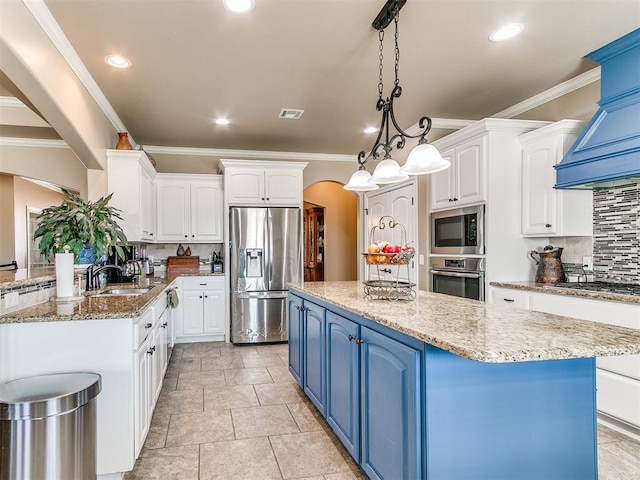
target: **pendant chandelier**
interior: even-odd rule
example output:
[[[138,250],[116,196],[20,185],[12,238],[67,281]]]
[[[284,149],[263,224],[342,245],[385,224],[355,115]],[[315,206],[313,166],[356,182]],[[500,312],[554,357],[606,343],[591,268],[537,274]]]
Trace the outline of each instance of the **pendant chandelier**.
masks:
[[[382,119],[375,143],[368,154],[364,151],[359,152],[357,160],[360,168],[352,175],[348,184],[343,187],[347,190],[358,191],[368,191],[378,189],[380,184],[387,184],[400,182],[408,179],[410,175],[417,175],[433,173],[450,168],[450,162],[443,158],[435,147],[427,142],[426,135],[430,131],[432,122],[431,118],[424,116],[419,119],[418,126],[420,130],[414,135],[410,135],[400,128],[394,114],[394,99],[401,97],[402,89],[399,83],[399,62],[398,27],[399,11],[407,0],[388,0],[372,23],[373,28],[378,31],[379,43],[379,69],[378,98],[375,109],[382,112]],[[389,97],[383,100],[383,49],[385,29],[393,20],[395,27],[395,74],[394,85]],[[390,155],[394,147],[398,150],[404,148],[407,138],[411,139],[418,138],[418,143],[408,155],[406,163],[401,167]],[[365,168],[366,163],[371,159],[378,160],[382,154],[382,159],[376,167],[372,176]],[[390,135],[390,129],[392,125],[398,133]]]

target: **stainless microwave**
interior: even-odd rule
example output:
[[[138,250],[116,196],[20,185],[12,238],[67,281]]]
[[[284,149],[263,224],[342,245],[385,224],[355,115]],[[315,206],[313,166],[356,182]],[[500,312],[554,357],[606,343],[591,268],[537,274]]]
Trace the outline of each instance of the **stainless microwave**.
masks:
[[[485,233],[484,224],[485,204],[431,213],[431,254],[474,254],[481,255],[485,254]]]

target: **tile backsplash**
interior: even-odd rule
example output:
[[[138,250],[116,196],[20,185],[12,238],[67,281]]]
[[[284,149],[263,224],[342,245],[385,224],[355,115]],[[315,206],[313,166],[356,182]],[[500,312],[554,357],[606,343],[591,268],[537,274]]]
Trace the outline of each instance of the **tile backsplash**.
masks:
[[[594,215],[593,246],[594,268],[596,280],[623,283],[640,284],[640,179],[634,179],[629,183],[621,186],[594,189]]]

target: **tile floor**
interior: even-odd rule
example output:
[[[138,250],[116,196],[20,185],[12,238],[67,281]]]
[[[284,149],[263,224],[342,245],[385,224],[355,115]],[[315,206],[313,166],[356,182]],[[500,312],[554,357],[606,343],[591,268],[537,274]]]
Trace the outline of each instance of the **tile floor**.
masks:
[[[273,479],[340,480],[367,479],[354,462],[288,372],[287,344],[236,347],[222,343],[176,344],[164,381],[145,444],[133,470],[125,475],[124,480],[269,480]],[[640,480],[640,442],[635,442],[616,432],[599,426],[599,480]]]

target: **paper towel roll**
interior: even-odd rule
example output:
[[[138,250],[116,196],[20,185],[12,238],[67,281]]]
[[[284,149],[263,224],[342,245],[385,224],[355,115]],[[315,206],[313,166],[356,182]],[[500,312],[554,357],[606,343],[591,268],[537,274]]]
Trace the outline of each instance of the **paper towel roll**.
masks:
[[[74,280],[74,269],[73,267],[74,253],[56,253],[55,256],[56,278],[57,297],[61,298],[73,296]]]

